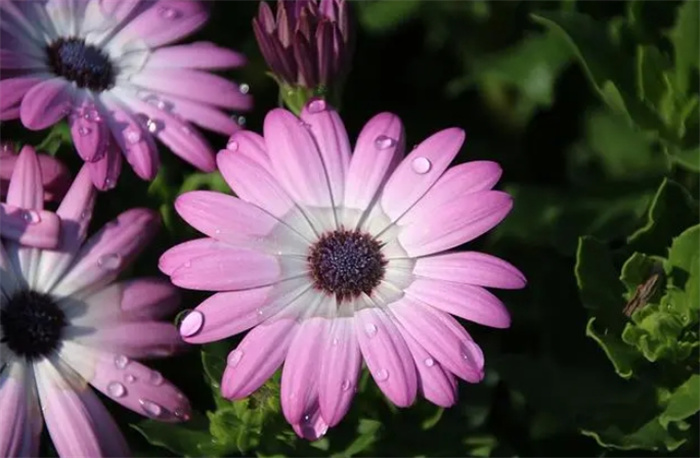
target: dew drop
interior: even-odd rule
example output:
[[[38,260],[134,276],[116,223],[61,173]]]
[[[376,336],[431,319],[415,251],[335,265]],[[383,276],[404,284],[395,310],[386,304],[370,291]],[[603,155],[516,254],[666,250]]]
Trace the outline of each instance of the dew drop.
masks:
[[[171,7],[163,6],[161,6],[159,10],[159,15],[163,18],[168,20],[172,20],[180,18],[181,12]]]
[[[110,395],[114,397],[120,398],[123,397],[126,393],[126,389],[123,384],[122,384],[118,382],[112,382],[108,384],[107,390]]]
[[[412,167],[413,171],[419,174],[424,174],[428,172],[431,168],[432,164],[427,158],[421,156],[416,158],[412,162]]]
[[[179,327],[180,333],[183,337],[190,337],[195,335],[202,329],[204,322],[204,314],[198,311],[194,310],[185,316],[181,322]]]
[[[121,264],[122,260],[121,256],[116,253],[111,253],[100,256],[97,261],[98,266],[106,270],[115,270],[119,268]]]
[[[327,106],[326,101],[322,99],[316,99],[309,103],[308,107],[308,111],[311,113],[319,113],[326,110]]]
[[[435,363],[434,359],[429,357],[424,360],[424,364],[428,367],[433,367]]]
[[[351,387],[351,384],[349,380],[344,380],[341,385],[341,389],[344,391],[348,391]]]
[[[239,89],[240,93],[244,94],[248,94],[250,90],[250,86],[248,84],[244,83],[240,85]]]
[[[120,355],[116,356],[114,361],[115,365],[118,369],[122,369],[126,368],[129,363],[129,359],[124,355]]]
[[[82,126],[78,128],[78,131],[79,135],[84,136],[85,136],[89,135],[92,131],[92,129],[88,127]]]
[[[161,415],[163,411],[162,407],[154,402],[146,399],[139,399],[139,403],[144,411],[148,414],[152,416],[157,417]]]
[[[386,381],[389,377],[389,371],[385,369],[380,369],[376,374],[375,378],[378,382],[382,382]]]
[[[310,423],[311,419],[310,415],[309,414],[305,414],[307,415],[304,415],[303,419],[305,423]]]
[[[186,261],[184,265],[184,267],[189,268],[191,267],[191,261]]]
[[[126,374],[124,378],[126,382],[131,384],[135,383],[136,379],[136,378],[134,375],[130,374]]]
[[[157,122],[154,120],[149,118],[146,122],[146,126],[149,132],[154,134],[159,130],[159,126]]]
[[[150,379],[149,380],[151,384],[155,386],[159,386],[163,384],[164,380],[164,379],[161,373],[157,371],[152,371],[150,375]]]
[[[179,409],[174,409],[176,410],[172,413],[178,418],[180,418],[186,421],[189,420],[190,416],[183,410],[178,408]]]
[[[187,135],[191,135],[192,133],[192,131],[190,127],[186,125],[184,125],[181,130],[182,130],[183,133]]]
[[[126,139],[129,143],[134,144],[140,141],[141,139],[141,133],[136,129],[129,129],[126,133],[125,135]]]
[[[333,338],[332,342],[332,346],[337,346],[339,343],[339,339],[337,338]]]
[[[262,317],[265,313],[265,310],[263,308],[259,308],[261,309],[258,309],[257,314]]]
[[[227,362],[229,366],[235,367],[239,364],[243,356],[243,351],[241,350],[236,349],[230,353],[227,359]]]
[[[396,145],[396,140],[392,138],[385,135],[379,135],[375,140],[375,144],[378,149],[387,149],[392,147]]]
[[[371,338],[372,337],[376,335],[377,331],[377,326],[371,323],[368,323],[365,327],[365,332],[367,336]]]
[[[234,140],[231,140],[227,143],[226,148],[227,149],[231,151],[237,151],[239,147],[239,143],[238,142]]]
[[[89,217],[89,212],[85,210],[81,212],[80,217],[81,220],[84,220]]]
[[[41,218],[38,212],[32,210],[28,210],[23,212],[22,217],[24,220],[30,224],[36,224],[40,222],[41,222]]]
[[[236,119],[237,124],[242,127],[245,126],[247,121],[245,116],[238,116]]]

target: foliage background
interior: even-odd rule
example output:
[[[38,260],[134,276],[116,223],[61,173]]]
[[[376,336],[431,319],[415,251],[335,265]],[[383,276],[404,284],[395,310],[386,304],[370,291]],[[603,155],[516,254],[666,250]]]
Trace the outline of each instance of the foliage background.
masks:
[[[354,65],[346,84],[341,109],[352,139],[366,120],[379,111],[392,111],[403,118],[410,146],[443,127],[460,126],[467,130],[467,142],[456,162],[484,159],[499,161],[505,171],[500,186],[515,196],[515,209],[502,226],[469,247],[501,256],[522,269],[530,283],[524,291],[498,292],[513,315],[510,330],[494,330],[464,323],[486,351],[487,377],[481,385],[460,384],[460,402],[444,411],[422,400],[409,409],[396,409],[385,400],[366,373],[349,416],[323,439],[311,444],[296,438],[280,413],[277,378],[245,402],[230,403],[218,397],[217,385],[227,352],[237,340],[196,348],[173,359],[153,363],[189,395],[199,413],[187,425],[173,426],[146,421],[107,402],[138,454],[148,456],[188,455],[333,456],[627,456],[652,455],[697,456],[700,401],[698,341],[699,275],[698,174],[700,170],[698,96],[698,2],[586,1],[467,1],[383,0],[352,3],[358,34]],[[209,188],[229,191],[218,174],[198,174],[161,147],[162,169],[154,183],[141,182],[126,166],[116,190],[100,196],[93,226],[98,227],[128,207],[147,206],[160,209],[165,225],[159,236],[128,275],[155,275],[158,256],[170,245],[196,236],[173,212],[172,200],[186,189]],[[277,89],[257,49],[249,22],[258,8],[254,1],[214,1],[211,21],[195,36],[247,53],[251,65],[230,75],[250,85],[256,109],[244,115],[248,127],[260,132],[264,114],[278,103]],[[27,133],[15,123],[2,123],[3,139],[38,145],[66,160],[76,172],[80,165],[62,125],[50,132]],[[621,314],[626,302],[653,271],[659,265],[666,274],[646,305],[629,319]],[[185,291],[184,308],[195,307],[206,295]],[[223,149],[226,139],[211,134],[211,144]],[[55,455],[47,439],[43,453]]]

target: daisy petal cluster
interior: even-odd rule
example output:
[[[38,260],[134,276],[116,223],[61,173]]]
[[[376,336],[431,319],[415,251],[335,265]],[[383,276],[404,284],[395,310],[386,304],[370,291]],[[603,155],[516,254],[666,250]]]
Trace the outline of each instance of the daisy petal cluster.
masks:
[[[29,129],[45,129],[67,117],[76,151],[88,165],[89,174],[95,186],[102,190],[114,187],[121,170],[122,155],[140,177],[147,180],[153,179],[160,166],[155,138],[177,155],[203,171],[213,171],[215,167],[213,150],[196,126],[228,135],[240,128],[226,110],[247,111],[252,105],[246,86],[239,86],[208,71],[242,66],[246,62],[243,55],[207,42],[173,45],[178,40],[192,33],[206,22],[208,15],[205,3],[193,0],[123,1],[92,0],[73,2],[49,0],[39,2],[7,0],[0,3],[2,13],[0,49],[0,120],[19,119]]]
[[[500,329],[510,326],[510,315],[500,300],[485,288],[523,288],[526,279],[513,265],[492,256],[474,251],[452,251],[495,227],[510,211],[513,201],[508,194],[493,189],[502,172],[497,163],[479,160],[449,167],[465,140],[464,131],[453,127],[430,136],[404,157],[405,134],[399,117],[389,113],[378,114],[365,125],[352,149],[341,117],[324,100],[312,100],[298,118],[284,109],[275,109],[266,116],[262,136],[249,131],[237,131],[217,157],[218,167],[237,197],[210,191],[194,191],[180,195],[174,206],[181,217],[206,236],[175,246],[161,257],[159,267],[179,287],[216,292],[184,318],[179,330],[189,343],[213,342],[250,330],[229,356],[222,382],[222,394],[229,399],[242,399],[255,391],[282,366],[281,399],[284,415],[299,435],[314,440],[341,421],[351,405],[363,362],[384,394],[397,406],[410,406],[419,394],[441,407],[455,404],[457,378],[474,384],[484,377],[484,357],[481,349],[455,317]]]
[[[117,275],[131,263],[157,230],[159,222],[157,215],[147,209],[134,209],[123,213],[91,237],[86,239],[96,193],[91,180],[91,168],[87,165],[82,168],[55,212],[59,226],[58,246],[54,249],[25,246],[3,232],[0,247],[0,413],[0,456],[38,456],[41,432],[44,423],[60,456],[127,456],[129,452],[126,442],[111,416],[91,387],[116,402],[145,416],[164,421],[181,421],[189,418],[190,406],[185,396],[159,373],[135,361],[139,358],[170,355],[183,344],[174,325],[159,319],[179,306],[177,291],[166,281],[149,277],[116,282]],[[3,207],[2,224],[7,224],[6,208],[10,207],[43,218],[44,192],[38,158],[31,148],[24,148],[16,161]]]

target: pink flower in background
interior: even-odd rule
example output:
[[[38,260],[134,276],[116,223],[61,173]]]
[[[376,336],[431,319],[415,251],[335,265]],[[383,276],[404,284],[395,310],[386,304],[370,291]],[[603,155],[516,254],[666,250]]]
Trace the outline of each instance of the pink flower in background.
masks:
[[[95,197],[89,171],[86,165],[79,173],[56,212],[60,220],[60,243],[56,251],[26,247],[3,237],[0,247],[0,431],[0,456],[38,456],[43,417],[56,449],[61,456],[125,456],[129,454],[125,440],[110,415],[88,384],[113,400],[143,415],[165,421],[179,421],[189,418],[189,403],[181,392],[156,372],[130,358],[168,355],[183,344],[173,324],[158,320],[179,306],[177,291],[166,281],[150,278],[114,282],[117,276],[149,242],[158,227],[158,216],[148,209],[134,209],[123,213],[89,239],[85,239]],[[25,147],[16,163],[7,195],[7,204],[42,217],[43,191],[38,158],[32,149]],[[3,213],[1,224],[7,223]]]
[[[158,153],[154,137],[158,139],[177,155],[204,171],[213,171],[215,167],[213,150],[194,125],[228,135],[240,128],[225,110],[248,110],[252,105],[247,86],[239,86],[219,76],[211,74],[207,70],[238,67],[245,63],[245,56],[207,42],[170,46],[166,46],[192,33],[206,22],[208,15],[204,2],[171,0],[149,1],[129,1],[93,0],[70,2],[55,0],[33,1],[7,1],[0,3],[2,18],[0,49],[0,120],[20,118],[23,124],[30,129],[45,129],[67,116],[77,153],[88,163],[91,179],[100,190],[114,187],[121,169],[121,153],[140,178],[148,180],[155,176],[159,167]]]
[[[457,128],[443,130],[426,139],[404,158],[404,134],[401,120],[391,113],[379,113],[365,125],[352,152],[342,119],[320,99],[307,104],[299,119],[283,109],[272,110],[265,119],[263,137],[249,131],[236,132],[217,157],[218,168],[239,198],[208,190],[185,193],[176,200],[176,210],[188,223],[207,236],[172,247],[161,257],[160,267],[178,287],[217,292],[184,318],[179,330],[188,343],[204,343],[223,339],[252,328],[229,357],[222,383],[223,396],[236,400],[252,394],[283,364],[281,394],[283,412],[298,434],[314,440],[343,418],[350,406],[363,360],[383,393],[397,406],[410,406],[418,393],[439,406],[450,406],[456,401],[456,377],[475,384],[485,376],[482,350],[452,315],[491,327],[504,328],[511,324],[507,309],[485,287],[522,288],[526,280],[515,267],[497,258],[473,251],[447,251],[476,238],[497,225],[513,207],[510,195],[492,189],[502,172],[495,162],[474,161],[447,168],[463,144],[464,132]]]
[[[70,171],[58,160],[46,154],[38,154],[38,158],[44,190],[44,199],[51,201],[60,200],[64,195],[70,185],[71,181]],[[9,185],[10,178],[17,160],[17,153],[11,143],[3,143],[0,149],[0,198],[4,198],[7,192]]]

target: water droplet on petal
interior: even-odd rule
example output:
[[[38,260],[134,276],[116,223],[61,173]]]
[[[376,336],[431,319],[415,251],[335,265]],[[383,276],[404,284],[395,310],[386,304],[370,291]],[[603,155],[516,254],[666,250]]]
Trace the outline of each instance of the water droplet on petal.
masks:
[[[106,270],[114,270],[118,269],[121,265],[122,259],[120,255],[116,253],[111,253],[100,256],[97,261],[97,265]]]
[[[332,346],[337,346],[339,343],[339,339],[337,338],[333,338],[332,341]]]
[[[115,357],[115,366],[119,369],[124,369],[129,363],[129,359],[124,355],[119,355]]]
[[[186,421],[190,418],[188,414],[183,410],[178,408],[179,409],[174,409],[176,410],[172,413],[178,418],[180,418]]]
[[[173,8],[166,6],[161,6],[159,9],[159,15],[163,18],[168,20],[172,20],[180,18],[181,12]]]
[[[309,103],[308,107],[308,111],[311,113],[319,113],[326,110],[327,106],[327,104],[325,100],[321,99],[316,99]]]
[[[237,366],[240,362],[243,356],[243,351],[241,350],[236,349],[230,353],[227,359],[228,366],[229,365],[233,367]]]
[[[426,158],[421,156],[414,159],[411,164],[413,171],[419,174],[425,174],[430,170],[432,165],[430,161]]]
[[[389,377],[389,371],[385,369],[381,369],[376,373],[375,378],[378,382],[382,382],[386,381]]]
[[[304,414],[303,421],[306,423],[310,423],[311,418],[309,414],[306,414],[305,416]]]
[[[124,378],[126,382],[131,384],[136,382],[136,378],[134,375],[130,374],[126,374]]]
[[[377,326],[371,323],[368,323],[365,327],[365,332],[367,336],[371,338],[372,337],[376,335],[377,331]]]
[[[126,139],[129,143],[134,144],[140,141],[141,139],[141,135],[140,131],[136,129],[131,128],[126,131],[125,136]]]
[[[242,83],[239,88],[239,89],[242,94],[246,94],[250,91],[250,87],[248,84],[244,83]]]
[[[149,132],[154,134],[159,130],[159,126],[157,122],[154,120],[149,118],[146,122],[146,126]]]
[[[32,210],[28,210],[23,212],[22,217],[24,220],[30,224],[36,224],[40,222],[41,222],[41,218],[38,212]]]
[[[392,147],[396,145],[396,140],[392,138],[385,135],[379,135],[375,140],[375,144],[378,149],[387,149]]]
[[[164,379],[161,373],[157,371],[152,371],[150,375],[150,379],[149,380],[151,384],[155,386],[159,386],[163,384],[164,380]]]
[[[79,135],[84,136],[86,136],[92,132],[92,129],[88,127],[84,126],[80,126],[78,130]]]
[[[344,380],[341,385],[341,389],[344,391],[348,391],[351,387],[351,384],[349,380]]]
[[[424,364],[428,367],[433,367],[435,363],[434,359],[429,357],[424,360]]]
[[[231,151],[237,151],[239,147],[239,143],[238,142],[234,140],[231,140],[227,143],[226,148],[227,149]]]
[[[144,411],[150,416],[157,417],[161,415],[163,411],[162,407],[154,402],[146,399],[139,399],[139,403]]]
[[[111,396],[119,398],[124,396],[126,393],[126,389],[123,384],[122,384],[118,382],[112,382],[108,384],[107,389],[108,392]]]
[[[181,322],[179,327],[180,333],[183,337],[190,337],[195,335],[202,329],[204,322],[204,314],[196,310],[194,310],[185,316]]]
[[[245,126],[247,121],[245,116],[238,116],[236,119],[237,124],[242,127]]]

